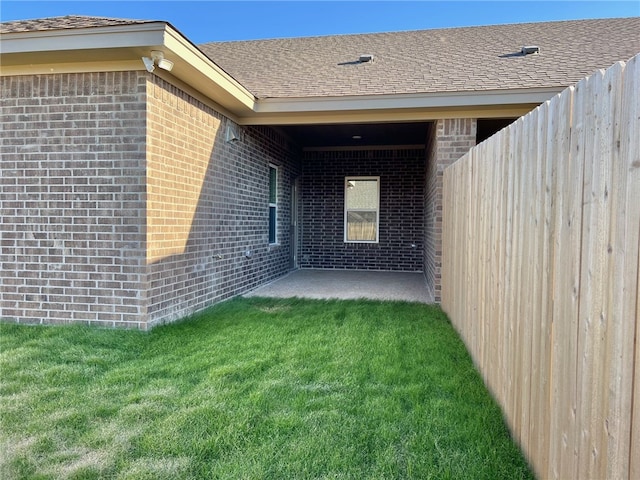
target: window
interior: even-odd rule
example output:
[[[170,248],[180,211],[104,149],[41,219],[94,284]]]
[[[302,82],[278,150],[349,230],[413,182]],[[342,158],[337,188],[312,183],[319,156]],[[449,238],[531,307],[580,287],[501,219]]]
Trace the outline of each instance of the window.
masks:
[[[377,243],[379,231],[379,177],[345,177],[345,218],[344,218],[345,230],[344,238],[345,242],[360,242]]]
[[[268,209],[269,225],[268,234],[269,244],[277,244],[277,192],[278,170],[275,166],[269,164],[269,205]]]

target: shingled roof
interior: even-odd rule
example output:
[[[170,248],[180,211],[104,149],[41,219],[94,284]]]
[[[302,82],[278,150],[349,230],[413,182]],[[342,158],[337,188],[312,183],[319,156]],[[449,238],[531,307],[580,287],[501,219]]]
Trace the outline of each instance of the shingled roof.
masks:
[[[288,99],[315,99],[402,94],[435,95],[529,92],[539,89],[559,90],[575,83],[600,68],[607,68],[619,60],[625,61],[640,52],[640,17],[618,19],[580,20],[424,30],[384,33],[208,43],[197,46],[212,61],[257,98]],[[127,19],[71,15],[62,17],[0,22],[0,33],[9,34],[74,29],[96,29],[158,22],[170,25],[164,21]],[[523,45],[537,45],[540,49],[540,54],[524,55],[519,51]],[[359,60],[362,54],[373,55],[373,61],[363,62]]]
[[[198,46],[212,60],[259,98],[279,98],[487,91],[569,86],[600,68],[606,68],[618,61],[627,60],[640,51],[640,16],[626,19],[600,19],[440,29],[386,33],[210,43]],[[521,55],[520,50],[523,45],[537,45],[541,52],[536,55]],[[372,54],[373,62],[359,62],[361,54]]]
[[[72,29],[113,26],[138,24],[152,22],[149,20],[140,20],[116,18],[85,16],[71,15],[66,16],[11,21],[0,23],[0,33],[11,33],[30,32]]]

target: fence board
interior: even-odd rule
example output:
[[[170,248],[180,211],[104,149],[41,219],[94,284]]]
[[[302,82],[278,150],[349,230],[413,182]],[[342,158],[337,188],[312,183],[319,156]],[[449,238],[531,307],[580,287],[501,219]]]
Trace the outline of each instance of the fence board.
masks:
[[[572,118],[581,118],[583,105],[579,102],[571,101],[566,110],[561,110],[556,113],[560,119],[559,128],[562,133],[560,140],[562,146],[559,157],[558,179],[555,197],[559,201],[556,222],[555,272],[553,321],[556,326],[554,340],[553,369],[555,373],[555,411],[559,435],[556,446],[559,457],[558,462],[554,464],[553,478],[568,478],[577,468],[576,422],[576,386],[577,368],[575,360],[577,353],[577,339],[579,284],[579,265],[581,222],[583,160],[584,156],[577,155],[584,150],[584,130],[582,124],[574,124],[573,133],[570,123]]]
[[[517,177],[514,173],[516,166],[516,157],[514,153],[516,140],[515,135],[508,135],[510,140],[507,152],[507,194],[506,203],[507,207],[506,218],[505,280],[504,287],[505,293],[513,290],[513,280],[515,275],[513,270],[515,264],[514,219],[515,190],[517,183]],[[505,365],[503,382],[504,402],[510,412],[513,412],[515,386],[513,382],[513,377],[516,373],[514,361],[512,344],[514,336],[514,325],[513,296],[507,294],[504,300],[505,314],[505,345],[504,349]],[[517,438],[519,431],[512,414],[506,417],[513,435]],[[515,131],[517,122],[509,126],[509,131]]]
[[[503,176],[503,187],[502,192],[499,198],[502,220],[501,227],[502,239],[500,251],[503,261],[501,264],[499,286],[501,292],[507,292],[509,265],[509,261],[508,252],[510,247],[508,235],[509,231],[508,226],[508,219],[511,206],[509,192],[509,186],[511,182],[509,172],[510,157],[503,152],[510,152],[510,139],[509,135],[500,135],[498,136],[503,154],[500,156],[501,170],[506,173]],[[506,392],[508,386],[506,381],[509,377],[509,373],[510,365],[507,357],[507,353],[509,330],[509,316],[507,310],[507,302],[508,296],[504,294],[500,296],[500,312],[499,319],[501,332],[499,342],[500,350],[499,354],[501,365],[500,372],[501,376],[500,381],[500,397],[504,405],[507,397]],[[506,416],[508,424],[510,421],[508,416]]]
[[[556,264],[558,256],[556,254],[557,244],[556,240],[558,209],[559,203],[556,199],[558,188],[560,166],[566,154],[568,139],[566,127],[561,134],[558,123],[565,119],[559,115],[569,112],[572,95],[572,90],[553,98],[549,102],[548,149],[551,166],[551,181],[549,185],[549,196],[552,200],[549,215],[549,228],[553,233],[549,239],[550,247],[548,264],[549,292],[548,296],[550,300],[547,308],[549,323],[549,336],[548,340],[549,348],[548,384],[549,394],[547,401],[549,424],[554,427],[550,431],[545,451],[541,454],[546,456],[548,460],[545,464],[533,462],[539,478],[552,478],[558,476],[557,468],[561,441],[559,426],[561,415],[558,406],[558,383],[556,370],[558,361],[558,356],[561,352],[557,345],[558,323],[554,317],[554,309],[556,304],[554,300]]]
[[[555,174],[557,163],[552,155],[553,136],[549,130],[552,125],[549,111],[551,102],[547,102],[541,110],[544,114],[540,116],[539,130],[540,136],[545,141],[540,146],[544,160],[543,179],[544,200],[543,205],[542,241],[541,260],[537,263],[541,264],[540,295],[541,318],[540,323],[540,347],[538,355],[541,373],[539,382],[536,386],[538,390],[539,410],[535,418],[541,427],[538,448],[537,450],[531,450],[530,456],[537,460],[540,465],[545,466],[549,464],[549,447],[551,435],[551,413],[550,402],[552,335],[552,273],[554,253],[553,237],[554,207],[554,202],[551,194],[554,190]]]
[[[621,99],[619,168],[614,173],[614,182],[621,187],[616,191],[618,206],[615,217],[615,240],[611,242],[615,257],[611,279],[612,296],[611,301],[613,321],[621,327],[612,339],[613,346],[621,345],[618,367],[611,375],[609,390],[610,411],[620,427],[620,431],[608,454],[609,465],[615,466],[608,472],[610,478],[625,478],[640,478],[640,399],[640,351],[636,343],[640,337],[640,211],[640,145],[638,138],[640,127],[640,56],[635,56],[625,67]],[[625,465],[626,455],[630,461]]]
[[[640,354],[635,340],[640,334],[639,306],[640,288],[640,63],[638,55],[626,64],[620,63],[579,82],[491,138],[444,171],[444,185],[442,305],[465,342],[486,383],[502,407],[508,425],[540,478],[640,478]]]
[[[601,124],[601,101],[602,71],[597,73],[579,83],[576,89],[575,103],[581,106],[581,114],[574,123],[584,132],[584,146],[581,151],[581,161],[584,165],[584,174],[582,208],[583,223],[582,228],[582,244],[580,288],[580,321],[578,327],[578,369],[577,374],[579,399],[576,414],[579,427],[578,464],[578,477],[585,478],[598,462],[601,454],[598,424],[602,421],[601,414],[602,392],[594,387],[601,378],[601,355],[605,324],[601,309],[602,303],[602,270],[603,270],[601,225],[597,220],[598,216],[607,214],[602,201],[603,190],[608,182],[602,176],[606,162],[602,160],[600,140],[594,137],[599,133]]]
[[[618,280],[625,280],[624,259],[628,253],[619,239],[625,239],[624,229],[620,226],[625,226],[628,208],[625,202],[627,183],[624,173],[624,158],[621,154],[621,122],[627,123],[620,118],[623,113],[622,94],[625,83],[623,65],[619,63],[607,71],[603,81],[607,94],[605,98],[607,104],[603,111],[608,113],[602,135],[603,154],[611,158],[608,178],[610,187],[608,191],[607,199],[610,203],[609,210],[609,222],[604,231],[603,255],[606,260],[604,273],[603,312],[608,331],[603,347],[603,395],[602,454],[606,455],[607,461],[602,463],[599,470],[602,475],[611,478],[622,478],[628,475],[629,463],[618,460],[629,453],[630,425],[621,413],[625,410],[630,411],[631,399],[631,370],[626,366],[632,364],[633,359],[628,354],[633,350],[633,345],[629,345],[635,331],[629,327],[634,322],[625,322],[618,305],[625,303],[623,298],[616,298],[619,291],[624,291],[625,283]],[[610,392],[617,392],[613,396]]]
[[[523,118],[523,123],[520,129],[521,143],[519,163],[521,167],[520,175],[520,203],[517,209],[521,214],[519,219],[520,257],[518,264],[519,279],[517,289],[519,291],[531,284],[530,280],[531,266],[531,238],[532,230],[531,225],[530,206],[533,202],[532,195],[532,168],[534,164],[531,153],[531,146],[534,136],[523,134],[531,130],[531,125],[536,114],[535,111]],[[527,441],[529,436],[529,413],[531,385],[531,357],[532,339],[530,315],[531,305],[531,295],[522,296],[514,295],[519,299],[517,320],[518,326],[516,348],[520,370],[516,381],[520,384],[517,408],[520,419],[520,443]]]
[[[498,389],[501,369],[500,347],[499,342],[502,332],[500,318],[500,297],[497,293],[500,288],[499,282],[502,265],[502,259],[500,242],[501,238],[501,218],[500,201],[490,203],[490,216],[488,221],[491,226],[491,235],[489,240],[490,256],[487,261],[496,267],[490,270],[491,276],[489,280],[489,309],[488,316],[492,319],[492,323],[487,322],[487,326],[491,333],[490,342],[489,363],[487,367],[490,374],[489,389],[495,397]],[[501,167],[498,154],[500,147],[495,141],[487,142],[487,157],[492,167],[489,179],[489,184],[492,189],[488,194],[490,198],[499,199],[502,191],[502,182]]]
[[[539,448],[539,440],[541,436],[541,422],[530,420],[539,418],[543,411],[540,406],[539,387],[542,383],[541,360],[539,356],[540,346],[543,340],[543,321],[540,314],[540,283],[535,280],[542,277],[540,271],[542,265],[538,262],[532,262],[528,278],[528,284],[531,285],[529,325],[531,340],[530,363],[529,402],[528,422],[529,426],[528,438],[523,440],[523,443],[528,443],[532,452],[537,452]],[[532,193],[529,203],[531,210],[531,246],[529,258],[541,258],[542,234],[542,229],[539,228],[544,204],[543,183],[544,156],[545,133],[543,121],[546,117],[544,109],[538,107],[533,111],[531,131],[535,133],[531,137],[529,152],[532,158],[531,173]]]

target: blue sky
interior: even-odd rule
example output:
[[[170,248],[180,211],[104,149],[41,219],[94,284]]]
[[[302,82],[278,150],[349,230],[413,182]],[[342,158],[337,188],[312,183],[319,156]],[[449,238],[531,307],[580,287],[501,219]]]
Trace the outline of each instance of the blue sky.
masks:
[[[217,41],[392,31],[572,19],[640,16],[640,0],[608,1],[507,1],[341,1],[175,1],[163,0],[129,1],[118,0],[102,1],[62,1],[0,0],[0,17],[2,21],[74,14],[158,20],[168,21],[194,43]]]

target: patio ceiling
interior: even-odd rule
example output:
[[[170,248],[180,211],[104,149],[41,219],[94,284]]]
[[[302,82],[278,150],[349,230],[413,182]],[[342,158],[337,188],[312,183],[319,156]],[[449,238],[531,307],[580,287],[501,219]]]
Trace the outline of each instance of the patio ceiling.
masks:
[[[430,122],[406,122],[404,123],[368,123],[313,125],[292,125],[279,127],[298,144],[304,148],[349,147],[372,146],[420,146],[425,145]]]

